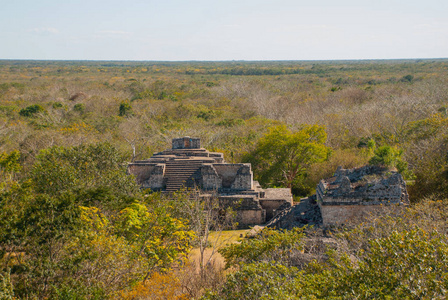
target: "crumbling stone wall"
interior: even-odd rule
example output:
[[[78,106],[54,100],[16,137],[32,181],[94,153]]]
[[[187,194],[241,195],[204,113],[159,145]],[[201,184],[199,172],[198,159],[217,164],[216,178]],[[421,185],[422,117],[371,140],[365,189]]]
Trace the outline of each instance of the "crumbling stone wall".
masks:
[[[273,218],[274,214],[275,211],[280,207],[286,203],[290,203],[283,199],[272,199],[260,198],[259,201],[260,201],[260,205],[266,210],[266,220],[268,221]]]
[[[231,189],[238,190],[249,190],[253,189],[253,173],[252,173],[250,164],[242,164],[242,165],[238,170],[236,174],[235,178],[232,184],[231,185]]]
[[[253,189],[253,175],[250,164],[212,164],[218,175],[222,180],[222,184],[221,188],[225,189],[238,190],[249,190]]]
[[[348,224],[354,224],[359,223],[363,221],[373,215],[384,214],[389,214],[402,207],[397,204],[387,205],[380,204],[378,205],[324,205],[320,207],[322,216],[323,226],[337,225]]]
[[[187,136],[188,137],[177,138],[173,139],[172,142],[172,149],[199,149],[200,147],[200,139],[198,138],[191,138]]]
[[[163,164],[140,164],[136,163],[128,166],[128,173],[133,174],[136,178],[137,183],[141,185],[143,189],[144,188],[150,188],[154,190],[161,189],[163,188],[163,182],[164,168],[165,168]]]
[[[266,211],[266,220],[269,221],[274,217],[275,213],[279,208],[284,207],[289,207],[293,205],[293,199],[289,188],[268,188],[262,190],[262,196],[259,200],[261,205]]]
[[[217,190],[221,189],[222,185],[222,178],[220,178],[216,170],[212,164],[204,164],[201,168],[200,170],[201,176],[200,175],[201,185],[203,190]]]
[[[343,169],[339,167],[332,178],[321,180],[318,185],[316,191],[317,201],[321,210],[324,225],[347,223],[350,219],[361,219],[372,212],[380,210],[387,206],[391,208],[398,205],[407,205],[409,201],[405,182],[399,173],[383,168],[375,166],[363,166],[365,167],[350,169]]]
[[[149,179],[143,182],[142,185],[143,188],[150,188],[155,191],[163,190],[164,186],[164,177],[165,165],[163,164],[157,164],[151,171]]]
[[[240,228],[245,228],[251,225],[261,224],[265,223],[266,217],[266,212],[261,206],[256,196],[254,195],[230,195],[228,196],[219,196],[218,199],[220,205],[223,209],[230,207],[236,212],[236,222],[238,222]]]

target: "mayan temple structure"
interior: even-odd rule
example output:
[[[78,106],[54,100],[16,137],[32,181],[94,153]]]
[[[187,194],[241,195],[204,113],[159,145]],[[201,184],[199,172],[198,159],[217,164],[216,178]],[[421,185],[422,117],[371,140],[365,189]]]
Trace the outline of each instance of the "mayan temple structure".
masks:
[[[261,224],[272,218],[278,208],[292,205],[293,201],[290,190],[282,188],[276,189],[264,189],[254,180],[251,165],[246,163],[226,163],[222,153],[208,151],[200,146],[200,139],[187,137],[172,139],[172,148],[155,154],[147,160],[136,161],[128,165],[128,172],[136,177],[137,182],[144,188],[167,193],[178,191],[182,188],[198,189],[205,194],[213,192],[217,194],[218,200],[225,206],[230,206],[237,212],[237,222],[242,226]]]

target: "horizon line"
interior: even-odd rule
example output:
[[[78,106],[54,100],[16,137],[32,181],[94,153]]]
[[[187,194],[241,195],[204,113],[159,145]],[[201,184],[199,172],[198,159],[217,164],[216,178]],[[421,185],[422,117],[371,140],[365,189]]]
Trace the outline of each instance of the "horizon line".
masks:
[[[339,62],[348,61],[401,61],[424,60],[448,60],[448,57],[420,58],[374,58],[352,59],[294,59],[252,60],[239,59],[227,60],[118,60],[112,59],[113,60],[100,59],[20,59],[22,58],[6,59],[0,58],[0,61],[20,61],[43,62],[160,62],[167,63],[165,62],[175,63],[198,62],[328,62],[335,61]]]

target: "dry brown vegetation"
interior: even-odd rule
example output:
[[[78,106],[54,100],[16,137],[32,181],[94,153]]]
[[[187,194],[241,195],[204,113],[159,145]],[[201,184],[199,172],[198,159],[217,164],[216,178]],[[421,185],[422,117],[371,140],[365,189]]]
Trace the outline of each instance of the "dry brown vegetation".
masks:
[[[425,60],[419,61],[313,62],[217,63],[32,62],[22,61],[1,61],[0,66],[0,151],[21,150],[25,164],[31,164],[39,150],[56,145],[72,146],[108,140],[129,156],[129,160],[146,158],[156,151],[165,149],[173,137],[187,135],[201,137],[204,147],[225,152],[228,160],[239,161],[244,153],[251,150],[259,137],[272,125],[284,123],[293,128],[298,128],[303,124],[316,124],[325,126],[328,137],[327,145],[333,148],[336,153],[352,156],[351,162],[362,163],[366,161],[358,152],[361,139],[373,138],[378,145],[397,146],[405,150],[404,156],[417,177],[422,173],[434,173],[441,163],[435,155],[447,151],[444,146],[448,89],[446,71],[448,64],[446,60]],[[45,110],[26,117],[19,115],[20,110],[38,104]],[[348,161],[337,157],[325,168],[332,169],[336,163],[355,165]],[[428,185],[422,177],[416,181]],[[420,134],[426,129],[430,134]]]
[[[354,238],[347,251],[370,247],[369,240],[380,240],[396,227],[404,237],[407,229],[420,229],[413,238],[424,244],[427,232],[446,234],[445,202],[418,202],[427,197],[446,200],[448,192],[448,60],[431,60],[303,62],[88,62],[0,61],[0,255],[2,292],[21,297],[99,299],[115,297],[129,299],[175,299],[198,298],[208,289],[217,290],[225,281],[225,272],[205,256],[200,265],[175,263],[175,258],[188,252],[193,235],[193,215],[185,216],[174,205],[169,207],[154,194],[147,198],[124,172],[126,162],[146,158],[169,147],[172,138],[188,135],[201,138],[202,146],[210,150],[224,152],[227,162],[239,162],[256,148],[258,143],[271,127],[284,125],[292,132],[300,132],[306,125],[319,125],[325,128],[330,155],[324,161],[308,166],[300,178],[301,190],[294,190],[298,196],[311,192],[321,178],[330,177],[338,166],[349,168],[366,164],[376,154],[374,150],[385,146],[399,157],[403,174],[408,181],[411,200],[417,204],[398,219],[382,216],[373,220],[373,224],[361,225],[345,239]],[[239,284],[250,273],[247,292],[255,286],[266,288],[264,268],[272,272],[281,292],[286,272],[294,279],[298,271],[268,264],[241,266],[242,273],[237,272],[227,291],[232,294],[232,284],[244,290]],[[317,276],[324,270],[331,276],[315,277],[325,284],[307,292],[321,293],[321,286],[330,287],[338,277],[331,266],[322,265],[320,271],[306,275]],[[110,278],[121,280],[120,286],[107,284]],[[138,250],[148,240],[158,240],[145,246],[148,252]],[[292,291],[304,280],[290,281]],[[203,243],[203,253],[217,252]],[[85,249],[79,258],[72,249]],[[201,223],[197,222],[196,234],[203,232]],[[159,256],[153,256],[154,249],[160,250]],[[285,258],[277,251],[273,257]],[[73,241],[78,241],[78,247],[71,247]],[[105,219],[102,225],[93,221]],[[293,247],[297,240],[291,236]],[[308,266],[309,259],[301,265]]]

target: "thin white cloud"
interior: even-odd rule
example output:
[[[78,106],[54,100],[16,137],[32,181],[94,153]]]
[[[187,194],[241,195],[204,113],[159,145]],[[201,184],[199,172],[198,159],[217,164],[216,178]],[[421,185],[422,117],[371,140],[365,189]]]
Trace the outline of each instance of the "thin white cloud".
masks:
[[[55,28],[51,27],[40,27],[38,28],[33,28],[29,30],[28,31],[32,33],[41,34],[58,34],[59,32],[59,30]]]
[[[336,29],[333,27],[329,26],[325,24],[300,24],[296,25],[291,25],[279,26],[267,29],[271,32],[300,32],[304,32],[304,31],[308,32],[313,31],[318,31]]]
[[[435,27],[431,24],[418,24],[414,25],[414,28],[417,29],[424,29],[431,28]]]
[[[127,38],[129,37],[134,33],[125,31],[117,30],[104,30],[100,31],[97,31],[94,35],[95,38]]]
[[[434,34],[443,35],[448,33],[448,23],[436,22],[432,22],[434,23],[428,23],[418,24],[414,25],[414,26],[415,33],[422,35],[427,35]]]

